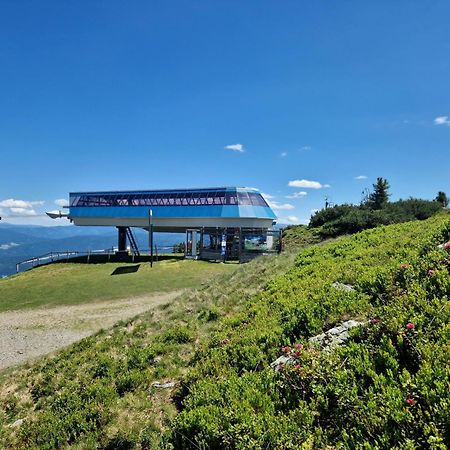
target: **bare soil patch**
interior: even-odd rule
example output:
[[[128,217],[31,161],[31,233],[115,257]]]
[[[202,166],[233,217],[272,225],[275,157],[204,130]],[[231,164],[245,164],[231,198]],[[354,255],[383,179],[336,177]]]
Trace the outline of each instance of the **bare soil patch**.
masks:
[[[11,311],[0,313],[0,370],[19,364],[33,358],[44,355],[73,343],[104,328],[110,327],[119,320],[125,320],[134,316],[171,301],[183,291],[175,291],[168,293],[160,293],[132,298],[98,302],[80,305],[39,308],[29,310]]]

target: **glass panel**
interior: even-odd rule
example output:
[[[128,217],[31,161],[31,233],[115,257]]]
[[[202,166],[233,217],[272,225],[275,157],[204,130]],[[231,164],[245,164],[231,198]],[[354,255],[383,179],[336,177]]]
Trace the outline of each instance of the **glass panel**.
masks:
[[[220,191],[216,192],[212,191],[208,192],[191,192],[187,192],[124,194],[107,194],[93,195],[89,194],[70,197],[70,207],[93,206],[93,207],[106,206],[132,206],[139,207],[162,206],[194,206],[217,205],[251,205],[268,206],[261,195],[256,193],[238,192],[240,193]]]
[[[252,205],[257,206],[268,206],[261,194],[252,192],[248,194],[251,201]]]
[[[251,205],[251,201],[249,197],[247,192],[238,192],[238,204],[241,205]]]
[[[235,193],[227,192],[226,195],[226,204],[229,205],[235,205],[237,204],[237,200],[236,195]]]

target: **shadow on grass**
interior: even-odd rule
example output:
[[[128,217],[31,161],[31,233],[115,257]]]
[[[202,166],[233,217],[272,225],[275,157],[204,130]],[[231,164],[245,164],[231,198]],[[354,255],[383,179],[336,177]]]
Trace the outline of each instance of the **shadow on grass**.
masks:
[[[138,271],[140,267],[140,264],[136,265],[130,266],[117,267],[111,274],[112,275],[118,275],[125,274],[134,273]]]

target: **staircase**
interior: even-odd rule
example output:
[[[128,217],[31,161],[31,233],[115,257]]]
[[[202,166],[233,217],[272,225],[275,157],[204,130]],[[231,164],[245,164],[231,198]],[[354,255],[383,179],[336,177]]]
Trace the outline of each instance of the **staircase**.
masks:
[[[132,253],[136,256],[140,256],[140,252],[137,245],[136,241],[131,228],[129,227],[126,228],[126,233],[128,240],[129,241]]]

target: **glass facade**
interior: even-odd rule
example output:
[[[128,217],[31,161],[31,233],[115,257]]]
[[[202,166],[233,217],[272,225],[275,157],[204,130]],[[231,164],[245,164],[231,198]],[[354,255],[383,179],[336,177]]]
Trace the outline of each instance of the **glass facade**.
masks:
[[[70,207],[82,207],[121,206],[197,206],[230,205],[248,205],[268,207],[268,206],[262,195],[256,192],[238,191],[184,191],[180,192],[115,193],[79,194],[73,194],[70,199]]]

